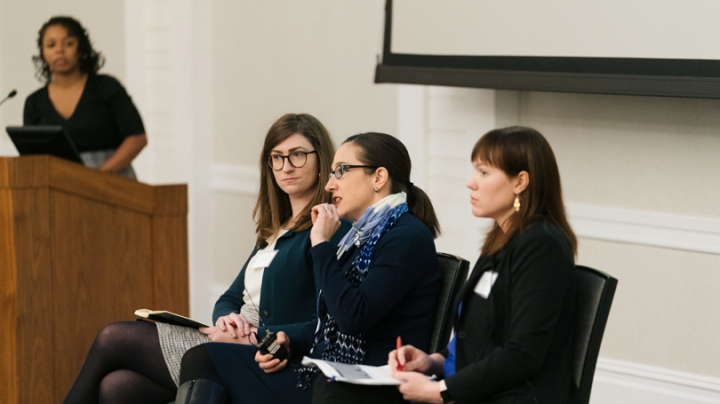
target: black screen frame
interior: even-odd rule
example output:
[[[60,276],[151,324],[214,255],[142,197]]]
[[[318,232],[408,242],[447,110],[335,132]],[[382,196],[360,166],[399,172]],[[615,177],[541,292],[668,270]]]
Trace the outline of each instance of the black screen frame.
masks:
[[[61,126],[52,126],[39,125],[35,126],[7,126],[6,130],[13,143],[21,156],[30,155],[48,154],[57,157],[83,165],[84,164],[74,144],[65,131]]]
[[[375,83],[395,83],[533,91],[676,97],[720,99],[720,60],[694,59],[608,58],[574,57],[477,56],[447,56],[393,53],[391,49],[393,0],[386,0],[384,35],[382,61],[376,65]]]

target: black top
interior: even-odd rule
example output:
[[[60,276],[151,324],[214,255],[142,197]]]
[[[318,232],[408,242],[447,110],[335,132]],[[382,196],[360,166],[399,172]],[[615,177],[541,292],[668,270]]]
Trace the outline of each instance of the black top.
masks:
[[[75,145],[79,152],[115,149],[129,136],[144,134],[145,130],[140,115],[123,87],[115,78],[105,75],[89,75],[78,104],[71,117],[67,120],[60,116],[49,99],[47,86],[41,88],[27,97],[24,108],[24,125],[60,125],[64,128]]]
[[[575,324],[574,258],[570,246],[561,231],[549,222],[540,219],[522,230],[499,251],[491,256],[481,257],[459,295],[462,311],[455,324],[456,336],[456,373],[446,379],[448,394],[458,403],[473,403],[490,401],[500,403],[510,402],[514,399],[535,397],[537,403],[567,403],[572,390],[572,358]],[[474,292],[480,278],[486,271],[494,271],[499,273],[487,299]]]

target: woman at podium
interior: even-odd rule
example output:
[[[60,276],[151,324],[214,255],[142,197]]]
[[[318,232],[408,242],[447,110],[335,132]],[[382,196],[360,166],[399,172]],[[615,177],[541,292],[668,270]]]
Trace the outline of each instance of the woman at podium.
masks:
[[[103,56],[92,47],[88,34],[78,21],[70,17],[56,16],[47,21],[40,29],[37,41],[39,54],[33,57],[39,79],[47,84],[27,97],[24,108],[24,125],[49,125],[62,126],[66,131],[80,153],[81,158],[87,166],[135,179],[135,174],[130,164],[148,142],[142,120],[135,106],[121,84],[112,76],[97,74],[104,62]]]

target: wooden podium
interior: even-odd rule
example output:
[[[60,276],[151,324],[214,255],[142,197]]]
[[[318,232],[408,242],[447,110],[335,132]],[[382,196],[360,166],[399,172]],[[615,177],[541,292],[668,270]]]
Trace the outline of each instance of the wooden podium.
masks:
[[[61,403],[75,378],[97,333],[109,322],[135,319],[133,312],[139,308],[164,309],[187,315],[189,310],[188,291],[187,191],[186,185],[151,186],[101,172],[48,156],[32,156],[15,158],[0,158],[0,403]]]

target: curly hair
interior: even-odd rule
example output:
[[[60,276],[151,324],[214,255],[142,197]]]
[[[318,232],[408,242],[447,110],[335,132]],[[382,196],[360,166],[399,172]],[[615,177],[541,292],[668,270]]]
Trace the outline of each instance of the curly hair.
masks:
[[[32,57],[36,70],[36,77],[41,81],[49,82],[52,78],[52,74],[49,66],[43,56],[43,39],[46,31],[50,26],[59,25],[67,29],[69,36],[74,37],[78,39],[78,45],[79,67],[82,72],[90,74],[96,74],[99,69],[104,65],[104,56],[93,48],[88,34],[84,27],[76,19],[66,16],[55,16],[42,25],[38,33],[37,43],[39,54]]]

